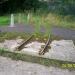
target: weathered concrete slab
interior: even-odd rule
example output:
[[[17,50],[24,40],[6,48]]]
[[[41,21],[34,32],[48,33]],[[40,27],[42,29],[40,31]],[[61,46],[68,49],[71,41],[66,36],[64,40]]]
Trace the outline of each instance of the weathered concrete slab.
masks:
[[[33,42],[32,42],[26,45],[25,47],[22,51],[26,52],[32,55],[38,55],[39,51],[40,50],[42,45],[45,45],[45,43],[42,43],[35,41]]]
[[[48,52],[43,56],[45,57],[53,59],[63,60],[66,61],[70,61],[75,62],[75,48],[74,44],[72,40],[64,40],[56,41],[57,40],[54,41],[50,44],[51,48],[50,50],[49,48],[49,52]]]
[[[68,61],[75,62],[75,46],[72,40],[61,40],[57,41],[56,40],[52,41],[50,45],[52,47],[48,50],[50,51],[48,52],[43,55],[39,55],[39,51],[43,48],[40,47],[45,46],[45,43],[37,42],[39,41],[34,41],[30,43],[29,42],[26,46],[25,44],[25,47],[20,51],[19,52],[27,53],[26,54],[42,57],[44,58],[55,59],[64,61]],[[16,39],[14,40],[6,40],[2,43],[0,43],[0,48],[4,48],[10,50],[10,51],[14,51],[16,48],[16,47],[20,45],[20,43],[24,40],[22,39]]]
[[[15,50],[18,45],[19,47],[19,44],[24,40],[22,39],[17,39],[13,40],[6,40],[2,43],[0,43],[0,48],[9,49],[7,50],[14,51]]]
[[[50,50],[49,48],[49,52],[45,53],[45,54],[40,56],[41,57],[52,59],[63,60],[64,61],[68,61],[75,62],[75,48],[74,44],[72,40],[64,40],[56,41],[57,40],[54,41],[50,44],[51,48]],[[41,46],[45,44],[44,43],[34,42],[31,43],[26,46],[28,48],[25,48],[21,51],[25,51],[24,52],[29,54],[32,55],[39,56],[38,54],[40,49],[41,49]]]

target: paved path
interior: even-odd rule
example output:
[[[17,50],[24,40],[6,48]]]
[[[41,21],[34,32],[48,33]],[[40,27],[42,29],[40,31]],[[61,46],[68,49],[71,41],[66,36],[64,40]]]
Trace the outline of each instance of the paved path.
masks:
[[[35,29],[35,27],[34,26],[24,25],[15,25],[15,27],[11,27],[5,26],[0,27],[0,30],[3,32],[22,32],[33,33]],[[52,31],[51,29],[52,33],[52,34],[62,37],[65,39],[70,39],[75,40],[75,30],[72,30],[64,28],[56,27],[52,27]],[[41,31],[40,29],[41,32],[45,32],[45,28],[41,27]]]
[[[68,69],[63,69],[52,67],[48,67],[41,65],[33,63],[26,62],[20,61],[16,61],[9,59],[11,58],[1,57],[0,55],[0,75],[75,75],[75,71],[73,70],[69,71]]]

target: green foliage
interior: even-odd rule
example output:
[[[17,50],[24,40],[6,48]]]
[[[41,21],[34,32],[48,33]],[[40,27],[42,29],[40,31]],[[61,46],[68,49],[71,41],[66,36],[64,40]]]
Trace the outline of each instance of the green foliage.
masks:
[[[0,25],[8,25],[10,20],[9,16],[0,16]]]
[[[38,10],[39,8],[42,12],[43,9],[43,14],[45,12],[49,12],[61,14],[65,15],[69,14],[70,15],[74,15],[75,13],[75,0],[54,0],[46,1],[48,2],[41,0],[43,1],[35,0],[9,0],[7,1],[6,1],[1,4],[0,5],[0,14],[2,15],[4,13],[11,13],[20,12],[24,12],[26,10],[33,10],[34,12]]]
[[[39,1],[37,0],[9,0],[5,2],[4,1],[1,5],[0,3],[0,14],[7,13],[12,13],[20,11],[18,12],[22,11],[21,12],[25,10],[32,10],[33,8],[34,12],[39,6]]]
[[[49,14],[41,13],[37,13],[40,12],[39,10],[38,12],[34,13],[32,11],[31,16],[29,22],[28,22],[27,18],[27,14],[25,13],[21,13],[21,17],[19,18],[22,20],[20,20],[22,24],[29,25],[34,25],[35,29],[35,31],[39,33],[40,28],[43,26],[46,28],[47,32],[49,32],[48,29],[49,31],[52,25],[53,27],[53,25],[62,27],[75,29],[75,15],[61,15],[53,13],[47,13]],[[9,25],[10,23],[10,19],[9,21],[10,17],[8,16],[0,16],[0,26]],[[19,17],[18,14],[15,14],[15,23],[20,23],[18,21]],[[38,14],[39,14],[39,15],[38,16]],[[48,19],[48,20],[47,21],[47,19]],[[45,21],[44,22],[44,20],[45,20]]]

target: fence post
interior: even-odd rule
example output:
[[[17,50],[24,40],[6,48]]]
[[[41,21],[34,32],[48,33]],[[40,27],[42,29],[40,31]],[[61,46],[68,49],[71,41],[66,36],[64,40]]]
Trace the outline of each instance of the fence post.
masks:
[[[11,14],[10,25],[10,27],[14,27],[15,26],[14,23],[14,16],[15,15]]]

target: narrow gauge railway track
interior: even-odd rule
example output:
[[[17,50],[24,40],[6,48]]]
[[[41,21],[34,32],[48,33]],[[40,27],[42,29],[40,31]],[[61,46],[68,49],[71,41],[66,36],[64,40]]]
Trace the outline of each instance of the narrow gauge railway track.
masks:
[[[49,45],[51,41],[50,34],[49,37],[43,49],[40,50],[38,54],[40,55],[44,55],[47,51],[48,52]],[[33,36],[34,35],[30,36],[27,40],[23,42],[16,48],[18,50],[16,51],[21,51],[25,46],[26,45],[28,44],[33,37]]]
[[[16,49],[19,51],[20,51],[24,48],[26,44],[28,44],[33,37],[33,35],[31,36],[25,41],[20,44]]]
[[[47,51],[48,53],[48,48],[51,41],[50,34],[49,37],[43,49],[39,51],[39,55],[44,55]]]

